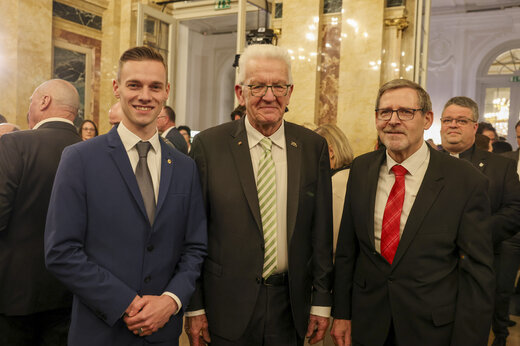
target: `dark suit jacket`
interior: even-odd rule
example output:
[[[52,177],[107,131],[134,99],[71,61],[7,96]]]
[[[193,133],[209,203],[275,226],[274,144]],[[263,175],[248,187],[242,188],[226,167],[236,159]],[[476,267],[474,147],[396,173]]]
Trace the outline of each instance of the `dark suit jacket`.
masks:
[[[71,306],[72,295],[44,268],[43,239],[46,215],[53,182],[63,149],[68,145],[81,141],[74,126],[63,122],[56,121],[45,123],[35,130],[14,132],[0,137],[0,307],[0,313],[8,315],[25,315],[48,310]]]
[[[173,127],[167,134],[166,137],[173,145],[175,148],[184,154],[188,155],[188,147],[185,139],[183,135],[179,132],[177,128]]]
[[[239,338],[243,333],[250,320],[260,290],[264,253],[264,241],[256,186],[245,127],[243,119],[231,122],[207,130],[195,136],[191,152],[199,169],[208,218],[208,256],[205,260],[202,281],[202,289],[198,289],[191,300],[189,310],[206,309],[210,332],[232,340]],[[306,331],[311,303],[318,306],[331,306],[332,236],[331,185],[327,143],[323,138],[309,130],[285,121],[285,129],[287,160],[287,219],[290,298],[296,329],[302,337]]]
[[[515,160],[516,164],[517,162],[518,164],[519,156],[520,149],[515,150],[517,151],[513,151],[502,153],[501,154],[502,156],[507,157],[511,159]]]
[[[177,296],[184,307],[188,304],[201,268],[206,249],[206,223],[198,174],[193,160],[167,145],[161,140],[162,160],[159,193],[154,224],[150,226],[138,185],[127,154],[115,127],[114,128],[106,135],[99,136],[66,149],[57,172],[48,213],[45,235],[45,255],[48,269],[74,293],[73,311],[69,337],[69,345],[143,345],[143,338],[137,337],[128,330],[122,319],[123,314],[136,295],[159,295],[168,290]],[[181,332],[182,316],[181,311],[157,332],[145,338],[147,342],[162,345],[176,345]]]
[[[384,149],[360,156],[354,160],[350,173],[344,210],[336,253],[334,318],[352,319],[352,335],[354,345],[383,345],[392,321],[395,327],[397,340],[403,346],[487,345],[493,305],[494,282],[491,234],[484,225],[490,214],[486,179],[465,161],[456,159],[430,148],[430,162],[407,221],[392,266],[374,248],[374,206],[380,167],[386,158]]]
[[[459,155],[461,158],[469,161],[489,179],[489,189],[488,191],[491,202],[491,208],[492,216],[490,220],[490,228],[493,233],[493,242],[497,244],[515,235],[520,228],[520,183],[515,162],[500,155],[482,150],[474,146]],[[495,250],[499,250],[498,245]]]

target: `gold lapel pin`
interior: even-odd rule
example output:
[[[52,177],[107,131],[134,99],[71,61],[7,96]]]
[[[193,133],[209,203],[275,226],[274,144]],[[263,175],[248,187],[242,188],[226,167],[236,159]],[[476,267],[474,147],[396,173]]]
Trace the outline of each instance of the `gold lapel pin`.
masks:
[[[292,146],[296,148],[298,147],[297,142],[296,144],[293,140],[291,143],[291,147]]]
[[[169,159],[167,160],[168,164],[171,164],[172,163],[171,159]]]
[[[241,144],[242,146],[242,141],[239,141],[237,144],[240,146]]]
[[[480,165],[478,166],[482,168],[484,165],[484,163],[480,162],[479,164]]]

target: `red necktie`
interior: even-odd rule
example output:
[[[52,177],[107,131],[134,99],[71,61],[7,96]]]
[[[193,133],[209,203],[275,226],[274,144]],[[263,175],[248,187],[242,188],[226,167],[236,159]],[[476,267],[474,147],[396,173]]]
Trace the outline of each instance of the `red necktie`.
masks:
[[[381,255],[386,258],[389,263],[392,264],[399,242],[400,225],[400,221],[405,193],[405,175],[407,172],[406,168],[400,165],[394,165],[391,170],[394,172],[395,177],[395,181],[388,198],[383,217],[381,239]]]

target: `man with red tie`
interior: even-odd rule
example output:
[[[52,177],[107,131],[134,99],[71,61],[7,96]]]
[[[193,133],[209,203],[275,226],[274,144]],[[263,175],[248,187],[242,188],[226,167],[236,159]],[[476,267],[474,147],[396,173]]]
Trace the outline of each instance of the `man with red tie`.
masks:
[[[394,345],[486,345],[491,321],[494,284],[492,264],[493,259],[491,235],[484,225],[490,214],[486,179],[469,164],[432,149],[424,142],[423,133],[432,125],[433,113],[429,96],[421,86],[408,80],[399,79],[388,82],[380,88],[376,102],[375,121],[378,134],[386,148],[360,156],[352,164],[336,253],[336,260],[332,335],[338,345],[364,345],[371,346]]]

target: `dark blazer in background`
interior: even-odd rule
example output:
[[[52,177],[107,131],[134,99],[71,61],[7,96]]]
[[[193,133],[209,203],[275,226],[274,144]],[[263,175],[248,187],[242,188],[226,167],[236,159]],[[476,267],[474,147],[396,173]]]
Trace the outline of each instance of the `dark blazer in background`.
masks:
[[[45,237],[45,253],[47,266],[74,294],[71,326],[69,334],[69,346],[121,346],[153,344],[158,345],[177,345],[182,325],[182,311],[171,317],[166,325],[150,336],[138,337],[128,330],[122,318],[125,311],[136,295],[161,295],[165,290],[175,294],[180,300],[184,309],[187,305],[195,287],[206,251],[206,222],[196,165],[191,158],[180,153],[160,140],[162,153],[160,182],[156,213],[154,223],[150,226],[140,191],[126,151],[117,131],[114,127],[109,133],[72,146],[65,150],[57,173],[49,208]]]
[[[257,191],[245,126],[244,118],[203,131],[194,138],[191,153],[197,164],[201,178],[208,220],[208,255],[204,264],[201,289],[199,286],[190,303],[189,311],[206,309],[210,332],[230,340],[236,340],[242,335],[250,320],[260,289],[264,256],[264,242]],[[287,162],[287,229],[290,300],[295,326],[302,339],[306,331],[311,305],[331,306],[332,240],[332,218],[330,170],[327,144],[322,137],[311,131],[285,121],[285,131]]]
[[[188,147],[185,139],[183,135],[181,134],[180,133],[176,127],[173,127],[167,134],[165,138],[166,138],[172,143],[175,148],[184,154],[188,155]]]
[[[514,161],[497,154],[485,151],[472,146],[472,147],[458,156],[462,159],[468,160],[471,164],[485,175],[489,180],[489,195],[491,203],[491,213],[490,226],[493,233],[493,243],[498,244],[502,241],[510,238],[516,234],[520,229],[520,184],[516,166]]]
[[[44,123],[36,130],[21,131],[3,135],[0,140],[0,313],[7,315],[24,315],[71,306],[72,297],[66,288],[45,269],[44,260],[44,235],[46,216],[53,183],[63,149],[67,146],[81,141],[74,126],[64,122],[56,121]]]
[[[501,153],[501,155],[509,158],[515,160],[515,161],[517,164],[519,160],[519,156],[520,148],[515,151],[505,152],[506,153]]]
[[[376,251],[374,243],[374,207],[380,168],[386,158],[385,151],[381,150],[362,155],[353,161],[348,182],[347,193],[336,253],[335,271],[334,318],[352,319],[353,345],[380,346],[384,344],[392,321],[395,328],[396,337],[400,345],[448,346],[487,345],[493,307],[494,279],[492,266],[493,260],[491,234],[483,224],[489,217],[490,211],[486,178],[480,174],[468,163],[448,156],[430,148],[430,162],[406,223],[392,266]]]

